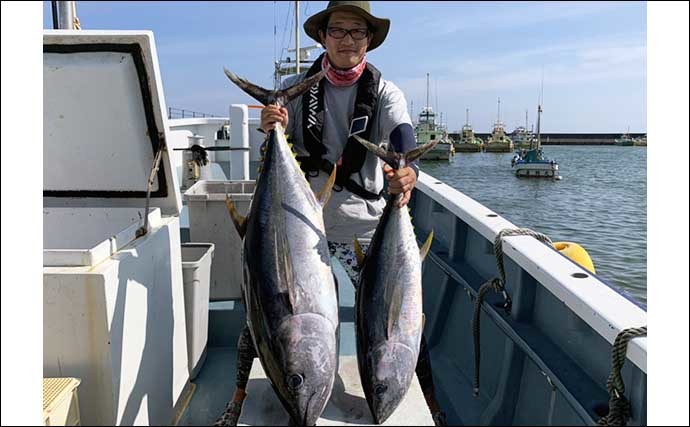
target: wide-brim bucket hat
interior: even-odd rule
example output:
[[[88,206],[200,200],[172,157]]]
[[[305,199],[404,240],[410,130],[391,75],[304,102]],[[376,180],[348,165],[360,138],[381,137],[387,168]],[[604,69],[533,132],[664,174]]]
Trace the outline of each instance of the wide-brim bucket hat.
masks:
[[[390,20],[373,16],[370,12],[370,1],[330,1],[326,9],[308,18],[304,24],[304,29],[307,35],[319,43],[322,43],[319,34],[319,30],[324,30],[329,17],[333,12],[342,11],[352,12],[360,16],[366,20],[372,33],[371,42],[366,51],[371,51],[383,43],[388,33],[390,26]]]

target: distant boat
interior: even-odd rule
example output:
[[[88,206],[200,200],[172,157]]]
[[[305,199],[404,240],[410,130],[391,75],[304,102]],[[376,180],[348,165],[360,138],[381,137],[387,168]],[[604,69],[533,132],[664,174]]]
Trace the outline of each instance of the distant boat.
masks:
[[[639,146],[646,147],[647,145],[647,136],[646,134],[644,135],[634,139],[634,146]]]
[[[483,151],[483,146],[484,144],[481,138],[475,136],[472,126],[469,123],[469,109],[466,110],[466,124],[462,128],[460,141],[454,143],[456,152],[479,152]]]
[[[485,152],[512,152],[514,148],[513,142],[506,134],[504,124],[500,120],[500,97],[498,100],[498,116],[493,128],[492,132],[485,145]]]
[[[536,138],[530,145],[529,150],[523,149],[518,151],[512,160],[511,165],[514,169],[516,176],[521,177],[552,178],[557,180],[561,179],[559,172],[558,163],[554,160],[549,159],[545,157],[541,148],[540,137],[540,118],[542,111],[541,103],[538,106],[537,131]]]
[[[533,131],[528,130],[528,113],[526,110],[525,121],[525,126],[520,126],[516,127],[510,135],[510,137],[513,142],[516,149],[529,149],[535,138],[535,135]]]
[[[423,108],[418,117],[418,122],[415,128],[415,134],[417,145],[423,145],[434,140],[439,140],[439,143],[431,150],[422,156],[421,160],[449,160],[455,153],[453,142],[446,129],[442,126],[436,123],[436,115],[429,103],[429,75],[427,72],[427,106]]]
[[[630,136],[629,131],[629,127],[626,133],[622,134],[620,138],[615,139],[615,145],[620,146],[633,146],[635,142],[635,140]],[[646,137],[645,139],[645,145],[646,143]]]

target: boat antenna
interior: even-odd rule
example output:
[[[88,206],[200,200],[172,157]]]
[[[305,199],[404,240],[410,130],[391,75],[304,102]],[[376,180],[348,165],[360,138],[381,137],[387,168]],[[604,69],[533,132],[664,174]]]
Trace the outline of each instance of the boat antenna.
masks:
[[[466,109],[466,124],[469,125],[469,109]]]
[[[426,96],[426,106],[429,107],[429,73],[427,73],[427,85]]]

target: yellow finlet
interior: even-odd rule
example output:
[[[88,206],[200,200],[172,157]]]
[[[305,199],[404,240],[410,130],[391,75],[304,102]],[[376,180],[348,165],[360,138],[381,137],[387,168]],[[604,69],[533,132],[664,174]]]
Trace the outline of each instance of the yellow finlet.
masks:
[[[336,166],[334,166],[332,171],[327,182],[326,182],[321,190],[317,195],[317,199],[323,208],[327,204],[332,194],[332,189],[335,183],[336,175],[337,175],[336,170]]]
[[[429,234],[429,236],[420,250],[420,260],[423,262],[430,249],[433,239],[433,229]]]
[[[356,236],[354,238],[354,247],[358,265],[360,268],[362,266],[364,261],[365,255],[359,242]]]
[[[247,223],[247,219],[238,212],[235,207],[230,197],[226,193],[226,206],[235,227],[237,231],[242,239],[246,233]]]

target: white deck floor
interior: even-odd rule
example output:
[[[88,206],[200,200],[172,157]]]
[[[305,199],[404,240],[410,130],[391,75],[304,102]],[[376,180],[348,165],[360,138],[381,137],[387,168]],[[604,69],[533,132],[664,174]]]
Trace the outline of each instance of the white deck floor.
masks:
[[[317,424],[335,426],[360,425],[374,425],[373,420],[360,383],[356,356],[341,356],[338,376],[335,383],[330,400]],[[273,425],[284,426],[289,425],[289,417],[276,396],[268,380],[265,375],[260,363],[254,363],[247,388],[247,394],[238,425],[244,426],[251,425]],[[383,425],[433,426],[434,424],[423,396],[418,380],[415,376],[406,396],[397,409]]]

